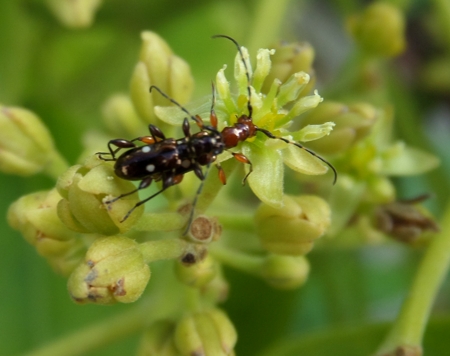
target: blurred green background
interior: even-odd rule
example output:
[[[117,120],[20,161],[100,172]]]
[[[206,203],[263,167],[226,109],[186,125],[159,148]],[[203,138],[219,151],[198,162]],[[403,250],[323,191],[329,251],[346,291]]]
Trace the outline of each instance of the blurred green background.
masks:
[[[179,56],[190,64],[196,83],[194,99],[209,93],[211,80],[224,63],[231,64],[236,51],[227,42],[210,40],[211,35],[222,33],[232,36],[243,45],[250,38],[260,1],[180,1],[108,0],[99,9],[92,27],[82,29],[69,29],[60,24],[42,0],[0,1],[0,104],[21,106],[36,112],[48,126],[61,153],[73,164],[82,149],[83,134],[87,129],[101,128],[101,105],[114,92],[127,92],[131,73],[138,56],[141,30],[152,30],[161,35]],[[240,335],[236,351],[237,355],[255,355],[265,350],[281,337],[304,337],[304,355],[338,355],[341,348],[346,356],[372,353],[386,331],[386,324],[371,324],[393,320],[409,287],[422,252],[397,244],[380,247],[365,247],[355,250],[319,250],[309,254],[312,270],[308,283],[300,290],[285,292],[271,289],[262,282],[230,270],[225,271],[231,282],[230,299],[224,304]],[[0,355],[21,354],[80,328],[126,309],[127,305],[107,307],[93,305],[77,306],[68,297],[65,279],[54,274],[45,262],[25,240],[2,219],[0,225]],[[391,98],[397,110],[397,134],[409,144],[435,151],[444,163],[439,170],[421,178],[409,178],[397,182],[400,193],[409,197],[417,191],[435,193],[428,206],[438,217],[449,194],[449,170],[450,94],[445,86],[430,86],[420,80],[420,65],[443,51],[439,37],[428,31],[434,8],[426,1],[410,1],[408,11],[408,51],[394,63],[400,72],[394,84],[407,88],[408,95]],[[319,90],[334,82],[353,47],[345,29],[345,17],[362,6],[364,1],[324,1],[292,1],[278,34],[261,45],[269,45],[272,39],[308,40],[316,50],[316,70]],[[23,178],[0,174],[0,215],[5,216],[10,203],[24,194],[53,187],[54,182],[44,177]],[[450,345],[445,336],[450,329],[450,320],[445,318],[450,308],[450,283],[446,282],[435,305],[435,313],[440,319],[432,323],[426,337],[427,355],[444,355],[438,351]],[[133,335],[90,354],[95,355],[124,355],[134,353],[139,335]],[[356,340],[365,340],[353,348],[346,348]]]

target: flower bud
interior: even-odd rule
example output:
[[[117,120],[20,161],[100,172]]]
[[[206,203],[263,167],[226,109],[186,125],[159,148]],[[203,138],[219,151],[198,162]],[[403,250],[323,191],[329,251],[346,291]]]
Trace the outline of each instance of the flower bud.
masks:
[[[207,255],[204,259],[193,264],[184,264],[179,261],[178,260],[175,266],[175,271],[178,278],[181,282],[192,287],[196,287],[197,288],[202,287],[209,283],[218,273],[218,266],[215,262],[211,256]]]
[[[103,117],[103,121],[110,132],[118,137],[136,137],[146,130],[143,124],[135,110],[130,98],[126,95],[120,94],[116,94],[109,98],[103,106],[102,111]]]
[[[152,122],[156,119],[152,108],[157,105],[168,106],[168,101],[162,95],[154,90],[150,95],[149,88],[153,85],[157,86],[163,92],[181,104],[188,102],[191,96],[194,84],[189,65],[183,60],[174,54],[172,50],[164,40],[154,32],[144,31],[141,36],[143,42],[138,62],[132,75],[130,87],[131,93],[131,98],[138,113],[146,122]]]
[[[328,101],[321,104],[310,112],[303,120],[303,125],[316,125],[328,122],[334,122],[335,126],[332,132],[328,136],[307,144],[309,148],[320,154],[333,154],[345,151],[352,145],[359,141],[368,135],[377,118],[377,110],[372,106],[365,103],[357,103],[348,106],[340,103]]]
[[[439,227],[432,217],[421,205],[413,204],[423,200],[423,196],[411,201],[400,201],[380,206],[375,213],[376,224],[377,228],[397,240],[405,243],[414,245],[425,241],[430,237],[430,233],[435,233],[439,231]]]
[[[237,334],[235,329],[228,317],[225,313],[218,309],[212,309],[208,311],[194,313],[185,317],[178,322],[175,332],[175,343],[179,351],[183,355],[205,355],[224,356],[233,354],[235,345],[237,341]]]
[[[102,0],[80,0],[76,1],[70,0],[47,0],[47,3],[51,10],[61,23],[70,28],[82,28],[89,27],[93,22],[95,13],[101,4]]]
[[[263,248],[270,252],[277,254],[297,256],[307,254],[312,248],[315,240],[322,236],[330,224],[330,210],[328,205],[321,197],[304,195],[305,196],[284,196],[283,200],[284,206],[278,209],[265,204],[260,205],[255,215],[256,230]]]
[[[404,50],[406,45],[405,36],[405,18],[401,11],[393,5],[385,2],[375,2],[366,7],[363,13],[351,16],[348,20],[347,27],[357,44],[368,54],[373,56],[392,57],[400,54]]]
[[[120,236],[112,236],[98,239],[92,244],[86,254],[84,261],[73,272],[69,278],[68,283],[68,289],[71,296],[76,302],[82,304],[87,303],[112,304],[116,302],[129,303],[136,301],[142,294],[147,284],[150,277],[150,270],[144,259],[137,242],[128,238]]]
[[[93,156],[85,162],[83,166],[79,165],[73,166],[60,177],[57,184],[57,188],[63,198],[58,205],[58,214],[61,220],[72,230],[85,233],[95,233],[105,235],[112,235],[129,230],[139,219],[143,212],[143,206],[136,208],[125,221],[121,221],[139,200],[137,193],[128,196],[109,204],[103,203],[122,194],[132,191],[136,188],[131,182],[118,178],[110,165]]]
[[[85,251],[85,247],[82,240],[78,234],[70,230],[62,223],[58,217],[56,209],[58,202],[61,198],[56,189],[33,193],[22,197],[12,204],[8,211],[8,223],[15,229],[21,232],[24,237],[30,244],[34,246],[39,254],[46,258],[49,263],[57,273],[64,275],[68,275],[79,263],[82,259]]]
[[[220,269],[220,266],[218,266],[218,270],[213,279],[208,283],[201,288],[201,293],[203,298],[210,301],[214,304],[221,303],[225,302],[228,298],[229,292],[229,283],[223,275]]]
[[[179,356],[179,352],[177,350],[173,339],[174,327],[173,323],[166,321],[157,321],[148,328],[144,333],[141,339],[139,347],[137,352],[137,356]]]
[[[260,271],[260,276],[270,285],[275,288],[282,289],[294,289],[304,284],[309,274],[310,267],[307,259],[303,256],[293,256],[269,255],[265,260]]]
[[[271,86],[275,79],[285,82],[292,74],[299,72],[304,72],[309,74],[312,79],[300,94],[305,94],[312,90],[315,83],[314,76],[314,72],[312,65],[315,55],[313,47],[308,43],[304,42],[304,43],[295,42],[291,43],[281,42],[273,46],[275,52],[272,56],[272,68],[263,85],[262,92],[267,93],[269,92]]]
[[[6,173],[28,176],[44,171],[51,172],[55,165],[60,164],[64,164],[55,149],[52,138],[48,130],[43,124],[39,117],[30,111],[21,108],[0,106],[0,170]]]

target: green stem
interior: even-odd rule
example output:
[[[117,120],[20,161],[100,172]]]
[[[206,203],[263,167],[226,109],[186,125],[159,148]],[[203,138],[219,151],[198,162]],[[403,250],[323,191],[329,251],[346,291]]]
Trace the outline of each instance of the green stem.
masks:
[[[442,221],[442,230],[432,241],[421,262],[412,286],[399,315],[390,332],[380,347],[376,355],[396,355],[395,351],[401,348],[420,350],[424,330],[435,298],[443,280],[447,273],[450,262],[450,204],[449,202]]]
[[[250,232],[254,232],[255,227],[254,226],[254,214],[245,213],[243,214],[228,214],[220,215],[219,220],[225,229],[225,230],[232,229],[242,231]]]
[[[269,44],[276,41],[279,35],[279,30],[285,19],[285,16],[290,0],[263,0],[256,2],[257,6],[255,10],[255,15],[254,19],[247,42],[250,53],[255,53],[258,48],[264,48]]]
[[[144,213],[138,222],[133,228],[138,231],[172,231],[182,229],[185,225],[187,221],[187,217],[175,212],[171,212],[169,213]]]
[[[237,251],[225,248],[226,247],[216,246],[218,247],[211,248],[210,252],[212,256],[222,263],[234,268],[254,275],[258,273],[262,264],[263,264],[264,260],[263,258],[257,256],[253,256]]]
[[[76,355],[82,355],[103,345],[114,342],[118,339],[136,332],[165,315],[166,310],[161,311],[150,301],[137,306],[123,313],[80,330],[73,333],[39,349],[28,353],[27,356],[58,356],[63,355],[67,356]]]
[[[151,241],[150,241],[139,244],[139,248],[144,257],[146,264],[154,261],[169,259],[174,259],[180,257],[186,249],[187,243],[186,241],[181,239],[175,238],[168,239]]]

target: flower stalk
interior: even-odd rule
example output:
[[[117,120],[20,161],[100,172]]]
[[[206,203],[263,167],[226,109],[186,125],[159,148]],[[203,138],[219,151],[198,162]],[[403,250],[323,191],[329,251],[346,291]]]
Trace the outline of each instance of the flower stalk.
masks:
[[[443,280],[447,274],[450,263],[450,205],[449,203],[443,217],[441,226],[442,230],[435,236],[427,250],[419,266],[415,279],[407,297],[403,305],[400,313],[386,338],[376,353],[377,356],[383,356],[398,355],[401,350],[415,350],[411,355],[421,355],[421,345],[424,331],[432,306]]]

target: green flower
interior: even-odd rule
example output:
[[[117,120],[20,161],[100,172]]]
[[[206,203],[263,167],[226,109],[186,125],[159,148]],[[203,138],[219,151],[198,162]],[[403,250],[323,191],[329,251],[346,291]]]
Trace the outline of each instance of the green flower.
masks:
[[[226,65],[218,73],[216,77],[216,84],[218,95],[215,110],[218,117],[219,130],[234,124],[240,116],[249,114],[248,109],[248,84],[247,72],[251,80],[251,103],[253,110],[252,117],[253,121],[259,128],[270,132],[274,135],[292,141],[305,142],[318,139],[327,135],[331,132],[334,124],[330,122],[320,125],[310,125],[296,131],[287,130],[293,119],[312,108],[316,107],[322,100],[316,91],[313,95],[306,96],[300,95],[310,81],[310,76],[304,72],[293,73],[283,84],[279,79],[274,79],[267,94],[263,93],[261,89],[271,69],[270,55],[275,51],[266,49],[260,49],[257,54],[255,71],[251,66],[247,49],[241,47],[246,66],[238,52],[235,61],[234,76],[239,90],[235,95],[230,88],[230,84],[225,76]],[[263,132],[258,132],[256,136],[248,139],[237,147],[236,151],[245,155],[253,165],[253,171],[248,177],[248,182],[252,190],[264,203],[276,207],[281,207],[283,198],[284,164],[298,172],[309,175],[318,175],[325,174],[328,170],[327,165],[309,152],[305,150],[277,139],[269,139]],[[179,125],[185,114],[180,112],[179,108],[169,107],[155,107],[155,113],[160,119],[168,123]],[[218,157],[218,161],[223,161],[233,156],[228,153],[224,153]],[[195,114],[204,108],[193,109]],[[249,168],[246,164],[247,173]]]
[[[366,214],[368,205],[374,207],[384,204],[390,204],[396,200],[396,189],[390,177],[410,176],[422,174],[437,167],[440,162],[439,158],[422,150],[408,146],[403,141],[393,141],[391,136],[392,128],[392,113],[380,110],[380,114],[369,135],[352,146],[335,160],[340,174],[340,178],[330,195],[330,205],[333,212],[333,220],[328,233],[331,237],[346,227],[350,220],[356,221],[355,216],[359,213]]]

